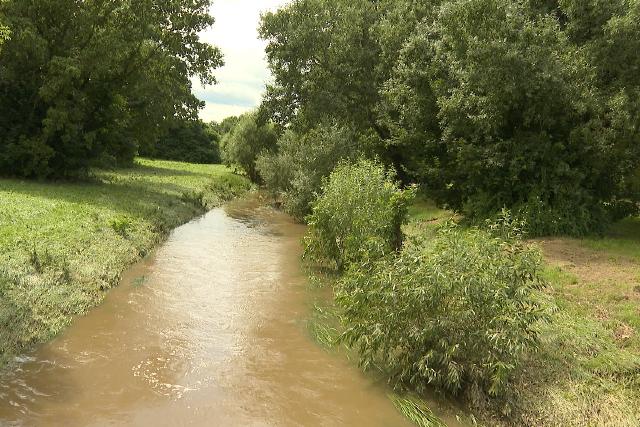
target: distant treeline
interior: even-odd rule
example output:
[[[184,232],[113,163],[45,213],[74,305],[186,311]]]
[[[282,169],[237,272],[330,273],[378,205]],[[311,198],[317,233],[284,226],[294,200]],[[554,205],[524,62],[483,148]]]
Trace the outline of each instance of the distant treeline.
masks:
[[[307,197],[298,198],[305,176],[315,176],[318,169],[326,176],[337,162],[335,157],[377,157],[394,168],[405,183],[420,183],[439,204],[463,213],[470,219],[491,216],[506,206],[536,234],[558,233],[581,234],[601,229],[613,220],[637,211],[640,194],[640,2],[636,0],[296,0],[280,10],[263,16],[260,34],[268,42],[267,56],[274,79],[255,118],[260,122],[273,121],[281,137],[277,145],[266,151],[257,163],[267,182],[301,217],[309,213]],[[319,188],[320,179],[313,179],[304,193],[311,194]]]
[[[215,22],[209,14],[210,0],[183,1],[179,0],[82,1],[72,0],[0,0],[0,174],[25,177],[60,178],[82,176],[91,166],[129,165],[137,153],[156,153],[161,157],[175,157],[177,148],[184,160],[209,161],[219,158],[205,125],[197,120],[197,111],[203,104],[192,93],[191,78],[195,77],[204,83],[214,83],[213,70],[223,64],[219,49],[200,41],[198,34]],[[183,137],[190,146],[179,149],[177,141]],[[205,145],[196,143],[207,138]]]

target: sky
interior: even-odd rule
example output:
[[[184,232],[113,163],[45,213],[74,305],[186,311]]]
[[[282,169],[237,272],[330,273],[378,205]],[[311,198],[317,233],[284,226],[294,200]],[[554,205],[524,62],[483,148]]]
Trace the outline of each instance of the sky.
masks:
[[[198,81],[194,80],[194,91],[197,97],[207,104],[200,114],[200,118],[206,122],[220,121],[226,117],[241,114],[258,106],[266,83],[270,78],[264,51],[266,43],[258,38],[258,28],[261,11],[274,10],[287,3],[287,0],[214,0],[211,12],[216,20],[214,26],[201,35],[203,40],[220,48],[224,56],[225,65],[214,72],[218,81],[216,85],[203,87]]]

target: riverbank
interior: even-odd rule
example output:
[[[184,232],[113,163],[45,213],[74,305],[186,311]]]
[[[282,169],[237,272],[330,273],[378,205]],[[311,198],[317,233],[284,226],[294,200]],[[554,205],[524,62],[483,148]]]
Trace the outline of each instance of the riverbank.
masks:
[[[169,230],[250,189],[248,182],[221,165],[199,165],[175,162],[139,159],[134,167],[113,171],[96,171],[91,182],[73,183],[53,183],[0,179],[0,300],[0,367],[12,356],[35,344],[48,340],[66,327],[74,316],[82,314],[102,301],[107,290],[116,285],[123,271],[134,262],[144,256],[167,236]]]
[[[167,240],[142,261],[125,271],[118,287],[112,290],[101,305],[75,321],[64,333],[20,358],[11,369],[0,374],[0,426],[86,425],[150,426],[167,425],[221,425],[410,427],[386,397],[386,388],[364,374],[346,359],[323,350],[307,337],[302,320],[308,312],[309,290],[300,263],[302,236],[306,228],[282,213],[263,205],[263,198],[250,196],[229,202],[174,230]]]
[[[439,398],[435,395],[425,397],[424,403],[438,416],[454,415],[466,425],[517,426],[585,426],[638,426],[640,418],[640,218],[631,218],[615,224],[604,236],[593,236],[581,239],[563,238],[536,239],[530,242],[541,250],[546,263],[544,275],[549,285],[545,291],[553,311],[550,323],[542,325],[540,351],[527,355],[516,375],[504,401],[485,404],[477,408],[463,407],[446,398]],[[419,198],[409,210],[410,222],[403,228],[408,237],[433,233],[437,225],[452,217],[452,213],[438,208],[426,200]],[[330,303],[316,305],[315,314],[310,323],[310,332],[324,347],[331,347],[340,334],[336,308]],[[420,412],[415,411],[416,418],[420,419]]]
[[[531,242],[540,248],[546,262],[545,276],[549,284],[546,292],[555,310],[549,323],[541,327],[541,348],[537,353],[528,355],[513,383],[508,401],[511,412],[504,416],[494,416],[501,411],[496,407],[475,414],[489,425],[638,426],[640,418],[640,218],[631,218],[615,224],[604,236],[593,236],[581,239],[563,238],[537,239]],[[451,216],[449,212],[438,209],[426,201],[420,201],[410,210],[411,221],[406,230],[408,234],[428,233],[436,223]]]

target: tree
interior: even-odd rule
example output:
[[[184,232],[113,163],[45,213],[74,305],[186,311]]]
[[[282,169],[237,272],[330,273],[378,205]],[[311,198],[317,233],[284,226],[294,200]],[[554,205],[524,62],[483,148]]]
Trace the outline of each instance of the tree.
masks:
[[[172,160],[195,163],[220,163],[220,158],[219,147],[220,137],[218,133],[211,127],[199,120],[177,122],[169,128],[166,134],[160,138],[150,151],[141,151],[139,154],[155,158]]]
[[[215,131],[222,137],[227,134],[233,129],[240,119],[240,117],[236,116],[229,116],[224,119],[219,123],[213,122],[210,124]]]
[[[387,0],[373,2],[365,0],[297,0],[276,12],[265,14],[259,34],[268,41],[267,56],[275,82],[268,87],[261,109],[278,124],[291,126],[300,133],[314,128],[318,122],[329,121],[339,122],[367,136],[374,132],[377,136],[377,154],[397,169],[401,179],[406,180],[404,164],[408,149],[396,144],[397,140],[391,140],[387,121],[381,120],[387,108],[382,94],[385,81],[389,78],[401,47],[418,23],[432,14],[439,1]]]
[[[285,211],[299,220],[303,220],[311,211],[311,204],[321,190],[322,181],[329,176],[338,163],[345,161],[354,160],[363,155],[362,144],[357,138],[353,130],[342,127],[335,123],[322,124],[302,134],[298,134],[290,130],[285,132],[279,139],[276,150],[269,151],[259,156],[256,162],[257,169],[264,182],[265,186],[277,197],[281,199]]]
[[[414,181],[424,184],[439,202],[475,218],[491,216],[506,206],[529,221],[532,232],[581,234],[601,227],[636,208],[640,192],[638,184],[640,113],[640,40],[640,2],[636,0],[435,0],[426,1],[404,0],[358,1],[297,0],[280,10],[264,15],[260,34],[268,41],[267,56],[275,79],[264,99],[260,110],[283,127],[302,135],[313,130],[318,123],[332,121],[356,130],[357,135],[376,134],[375,153],[398,170],[403,182]]]
[[[260,111],[281,127],[286,127],[302,134],[316,127],[318,123],[333,122],[355,130],[360,139],[375,142],[377,154],[388,163],[393,163],[401,173],[401,157],[395,148],[384,145],[390,133],[379,121],[380,99],[380,89],[385,79],[385,71],[380,68],[382,51],[378,41],[377,26],[381,15],[395,0],[376,2],[365,0],[296,0],[278,11],[264,15],[259,33],[268,43],[266,50],[270,68],[275,82],[268,86]],[[372,135],[376,136],[377,141],[373,141]]]
[[[260,34],[268,43],[266,51],[271,70],[274,75],[276,83],[268,88],[266,103],[273,106],[274,118],[281,123],[291,122],[295,116],[303,113],[307,121],[314,122],[329,115],[364,126],[375,126],[374,109],[377,103],[377,97],[375,69],[379,50],[369,31],[376,18],[374,3],[364,0],[297,0],[274,13],[270,12],[263,16]]]
[[[210,1],[151,0],[78,2],[74,0],[10,0],[0,6],[0,14],[4,15],[13,32],[11,40],[6,43],[0,56],[0,170],[12,175],[50,177],[77,176],[98,162],[121,163],[130,162],[140,145],[153,143],[177,119],[193,118],[201,104],[191,92],[191,77],[197,76],[205,83],[214,83],[213,69],[222,64],[220,51],[200,41],[198,33],[212,24],[214,19],[208,14]]]
[[[260,182],[261,178],[256,167],[256,160],[261,155],[276,148],[277,136],[273,123],[261,123],[254,112],[242,116],[232,130],[226,134],[221,143],[222,158],[227,165],[240,167],[253,182]]]
[[[393,77],[387,86],[389,102],[396,108],[394,136],[407,147],[423,142],[416,168],[439,201],[471,216],[486,217],[507,206],[529,219],[531,231],[538,234],[561,233],[581,234],[600,227],[609,221],[613,206],[617,205],[622,195],[618,190],[625,184],[637,156],[610,136],[620,134],[609,124],[623,120],[625,107],[613,107],[597,92],[597,81],[587,55],[573,44],[561,28],[556,17],[548,14],[533,16],[521,3],[492,0],[455,0],[443,4],[435,21],[420,24],[405,46]],[[617,154],[618,150],[626,151],[629,156],[626,162]],[[617,101],[624,105],[628,98]]]

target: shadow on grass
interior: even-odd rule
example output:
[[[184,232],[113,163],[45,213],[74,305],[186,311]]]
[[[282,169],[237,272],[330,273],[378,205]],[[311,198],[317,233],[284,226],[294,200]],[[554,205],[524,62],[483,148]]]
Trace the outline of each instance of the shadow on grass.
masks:
[[[29,203],[29,199],[40,200],[50,200],[111,210],[127,216],[139,218],[146,217],[150,209],[159,208],[179,208],[182,204],[184,209],[192,209],[194,205],[181,198],[194,190],[194,186],[200,187],[199,190],[206,191],[208,185],[214,181],[215,177],[206,174],[192,173],[207,179],[200,185],[193,185],[170,182],[155,181],[145,178],[165,169],[148,167],[143,167],[145,174],[130,178],[125,175],[118,175],[120,179],[104,182],[41,182],[14,180],[3,180],[3,191],[19,194],[26,197],[18,202]],[[173,172],[178,176],[184,171],[172,171],[165,174],[171,177]],[[135,169],[136,173],[140,171],[139,167]],[[118,173],[127,172],[121,169]],[[185,175],[191,174],[185,171]]]
[[[640,261],[640,217],[632,217],[620,221],[612,225],[604,236],[587,236],[579,241],[588,248],[601,252],[605,252],[609,255],[621,256],[634,259]]]
[[[100,179],[101,174],[108,173],[120,174],[129,172],[133,172],[139,175],[146,176],[182,177],[189,176],[207,178],[211,176],[202,172],[173,168],[169,165],[165,166],[160,165],[156,166],[147,165],[139,163],[135,163],[130,167],[98,171],[92,175]],[[157,162],[163,162],[162,160]]]

